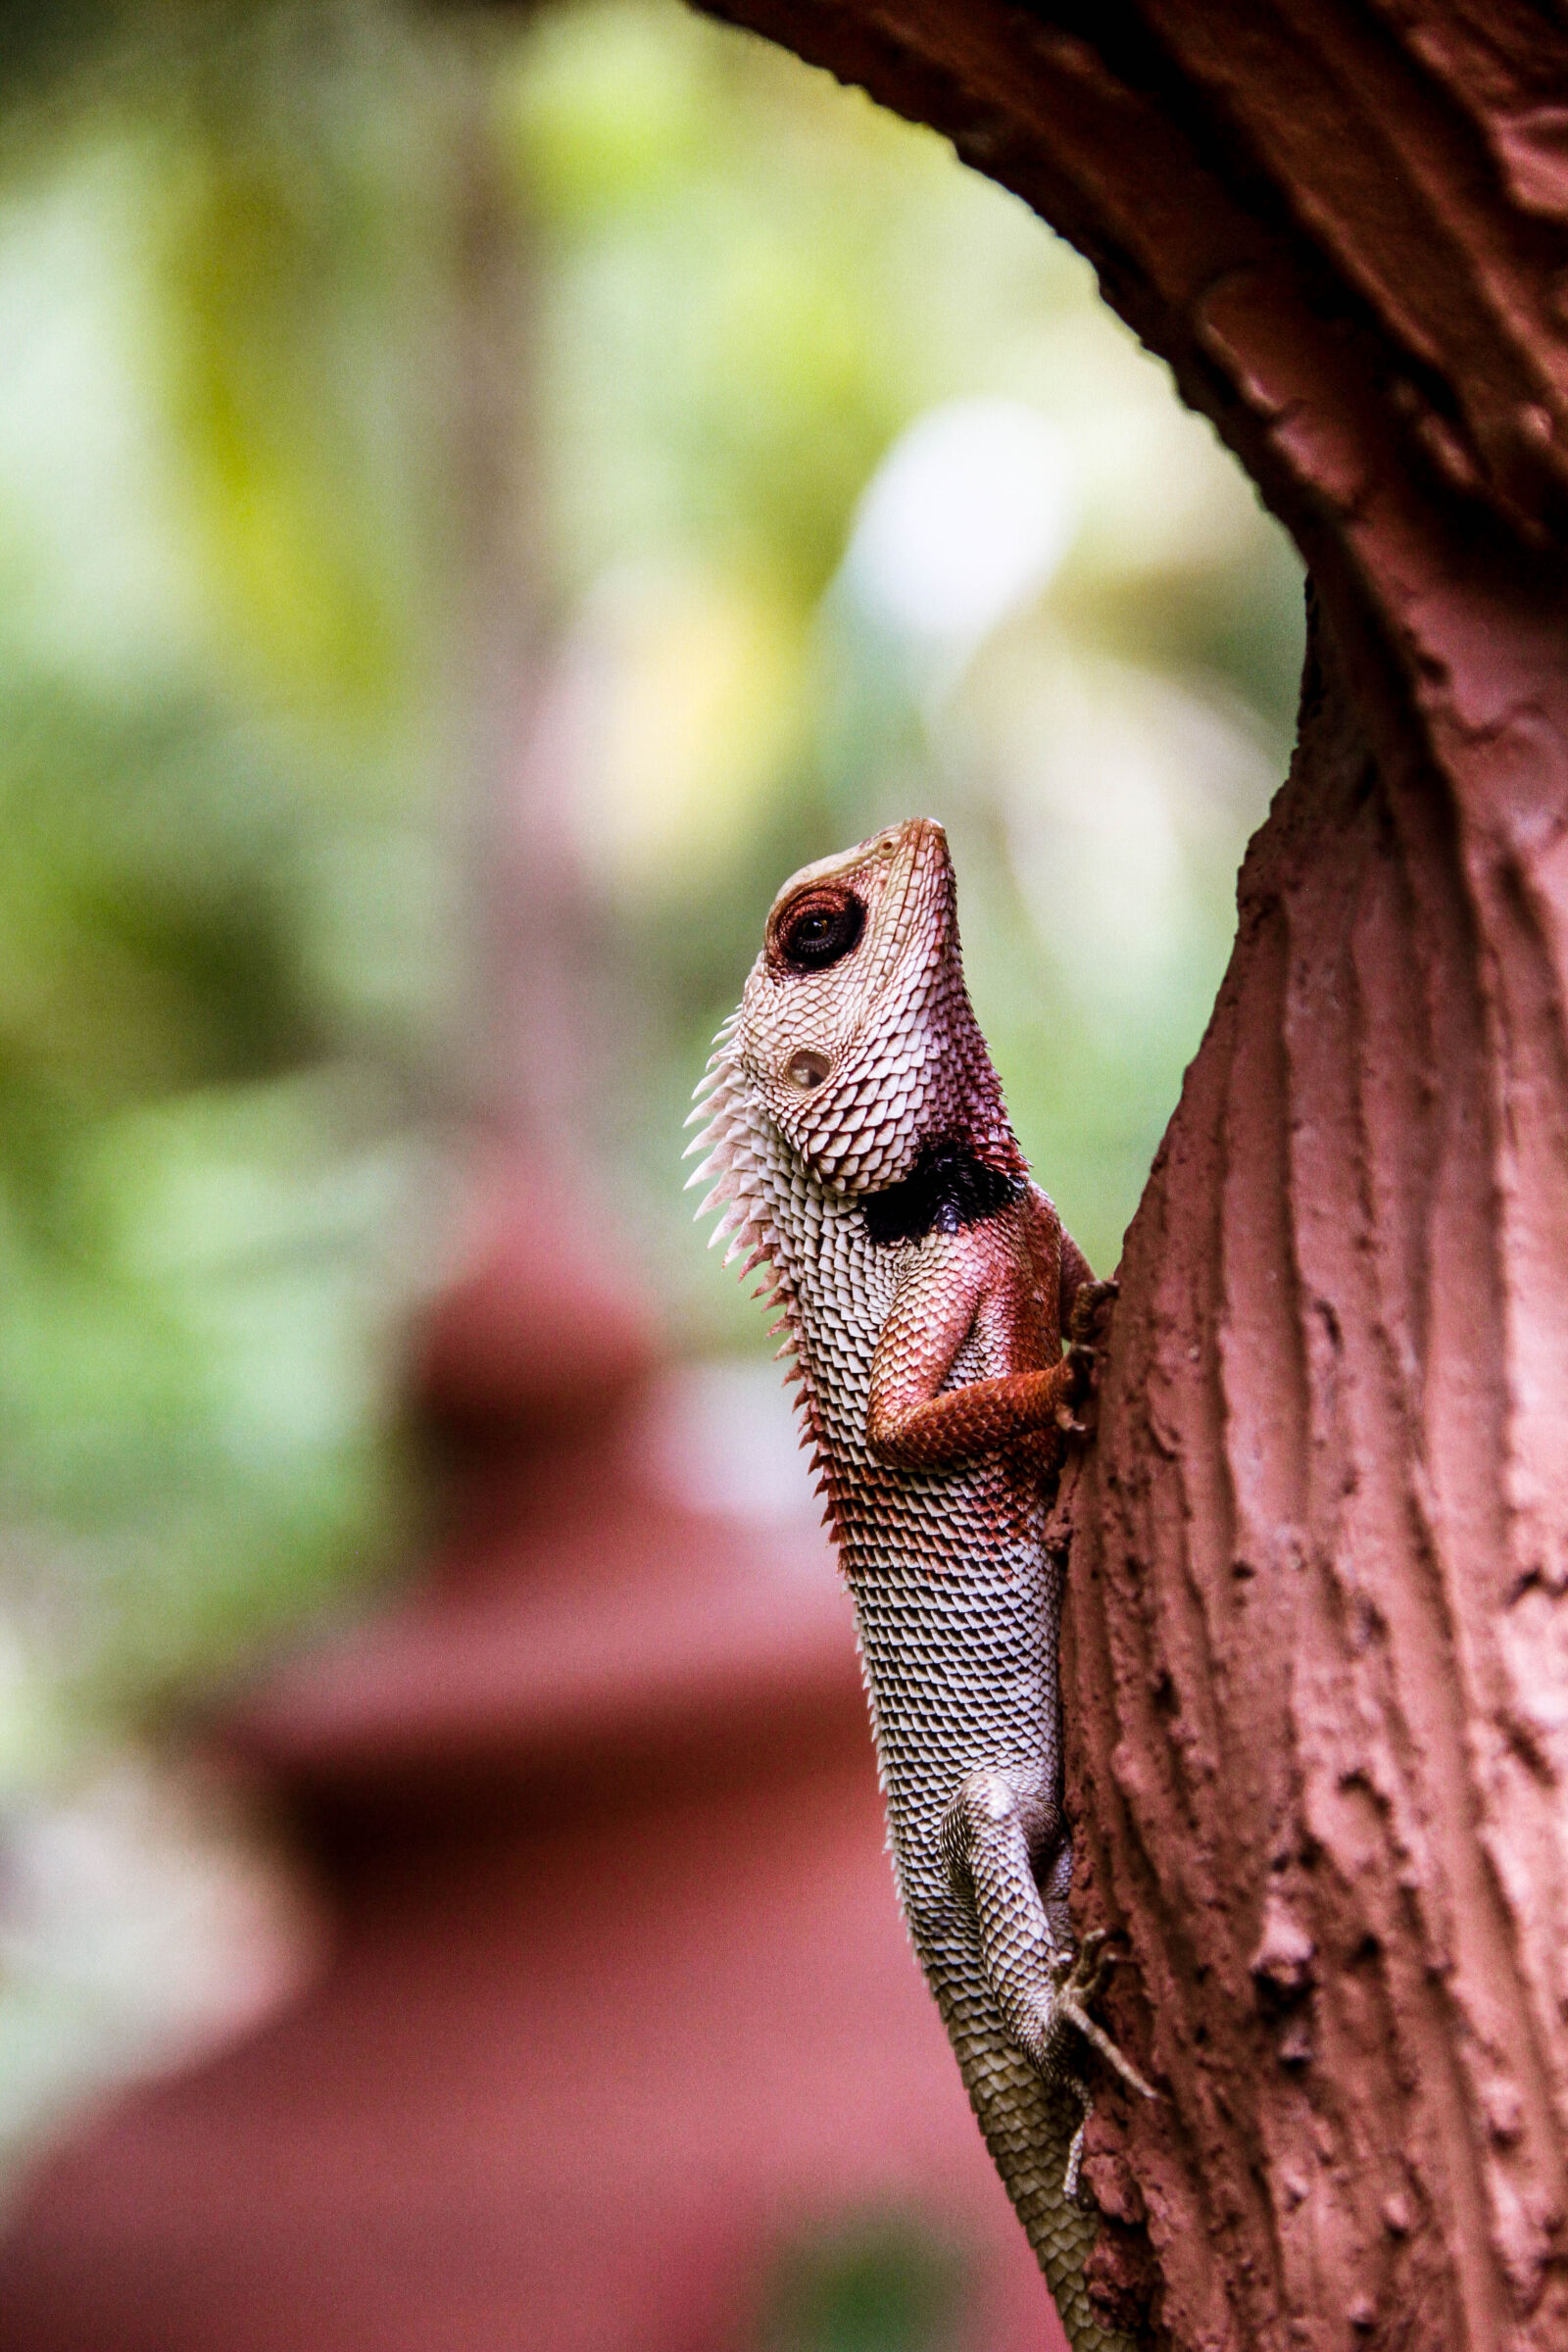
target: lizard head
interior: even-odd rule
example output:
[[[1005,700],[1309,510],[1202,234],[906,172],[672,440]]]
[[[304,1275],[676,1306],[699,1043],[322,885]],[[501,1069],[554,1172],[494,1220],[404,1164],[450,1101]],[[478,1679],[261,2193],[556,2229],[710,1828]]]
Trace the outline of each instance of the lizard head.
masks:
[[[743,1097],[749,1124],[764,1119],[830,1192],[851,1196],[874,1193],[906,1178],[928,1148],[953,1146],[1012,1176],[1024,1167],[965,989],[959,949],[954,873],[942,825],[916,817],[796,873],[777,894],[739,1011],[715,1054],[714,1141],[722,1142]]]

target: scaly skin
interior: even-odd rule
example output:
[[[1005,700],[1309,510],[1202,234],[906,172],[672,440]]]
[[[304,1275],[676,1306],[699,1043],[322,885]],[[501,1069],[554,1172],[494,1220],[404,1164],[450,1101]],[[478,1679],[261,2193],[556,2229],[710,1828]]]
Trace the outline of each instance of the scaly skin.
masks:
[[[1056,1660],[1060,1572],[1043,1544],[1048,1487],[1083,1378],[1081,1349],[1061,1358],[1062,1329],[1085,1339],[1105,1294],[1027,1172],[962,982],[952,869],[940,825],[915,819],[794,877],[777,899],[739,1012],[723,1027],[701,1096],[706,1201],[777,1302],[856,1613],[901,1902],[988,2144],[1040,2262],[1075,2352],[1131,2352],[1131,2339],[1105,2325],[1088,2300],[1082,2272],[1098,2224],[1076,2197],[1087,2042],[1146,2095],[1152,2095],[1088,2013],[1105,1967],[1099,1951],[1074,1951],[1066,1910],[1071,1851],[1060,1811],[1061,1760]]]

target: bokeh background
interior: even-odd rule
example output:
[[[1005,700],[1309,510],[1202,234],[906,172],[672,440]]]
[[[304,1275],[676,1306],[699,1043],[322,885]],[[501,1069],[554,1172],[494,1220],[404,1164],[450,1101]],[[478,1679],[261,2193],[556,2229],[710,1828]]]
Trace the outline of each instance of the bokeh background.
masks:
[[[1088,269],[1011,199],[855,94],[665,0],[591,0],[529,11],[108,2],[0,13],[0,2185],[19,2211],[35,2167],[119,2082],[210,2054],[287,2006],[331,1945],[330,1901],[213,1752],[212,1726],[284,1645],[300,1652],[416,1591],[432,1541],[432,1465],[409,1400],[418,1332],[472,1257],[475,1165],[545,1165],[610,1261],[633,1266],[661,1373],[652,1426],[693,1507],[791,1518],[798,1476],[756,1308],[705,1254],[678,1170],[685,1103],[785,874],[905,813],[940,814],[956,857],[970,985],[1027,1151],[1096,1267],[1109,1271],[1229,953],[1238,858],[1285,766],[1301,647],[1299,566],[1236,468],[1101,302]],[[782,2254],[754,2340],[908,2346],[945,2339],[951,2262],[937,2218],[859,2223],[825,2212],[817,2236]]]

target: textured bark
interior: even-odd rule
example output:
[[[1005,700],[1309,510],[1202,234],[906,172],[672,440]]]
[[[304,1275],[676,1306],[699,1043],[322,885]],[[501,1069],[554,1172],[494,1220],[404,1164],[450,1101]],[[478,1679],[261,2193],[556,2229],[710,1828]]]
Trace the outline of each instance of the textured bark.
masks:
[[[1568,26],[1518,0],[1175,0],[1033,10],[976,0],[721,0],[727,13],[940,129],[1090,254],[1109,298],[1212,417],[1307,555],[1317,594],[1300,742],[1290,779],[1245,865],[1233,964],[1132,1230],[1098,1446],[1077,1483],[1064,1675],[1080,1872],[1075,1916],[1127,1937],[1113,2028],[1168,2094],[1138,2112],[1107,2094],[1089,2173],[1108,2217],[1097,2258],[1105,2298],[1170,2347],[1499,2352],[1568,2343]]]

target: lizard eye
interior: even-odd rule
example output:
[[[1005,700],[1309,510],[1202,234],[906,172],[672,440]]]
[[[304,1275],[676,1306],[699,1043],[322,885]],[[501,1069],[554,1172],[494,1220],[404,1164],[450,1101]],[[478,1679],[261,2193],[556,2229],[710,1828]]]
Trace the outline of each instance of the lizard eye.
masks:
[[[809,899],[784,921],[779,938],[779,951],[786,964],[796,969],[815,971],[837,962],[857,946],[864,926],[864,906],[854,894],[845,893],[842,897]]]

